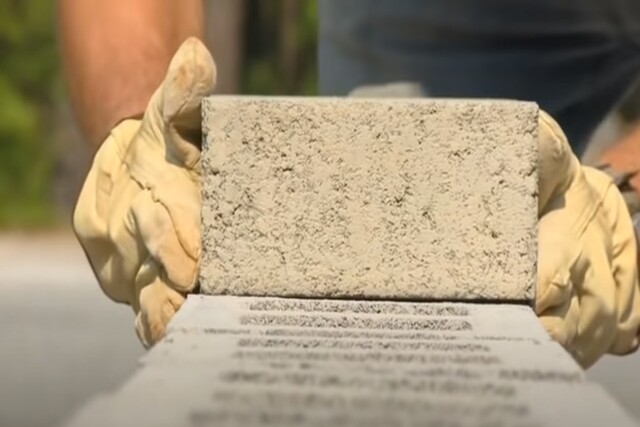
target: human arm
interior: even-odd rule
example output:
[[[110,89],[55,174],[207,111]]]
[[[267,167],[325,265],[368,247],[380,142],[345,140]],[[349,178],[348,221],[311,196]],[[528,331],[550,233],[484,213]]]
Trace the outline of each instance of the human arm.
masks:
[[[172,56],[183,41],[192,36],[202,39],[203,29],[203,0],[58,0],[61,47],[64,67],[73,108],[86,138],[95,147],[99,146],[113,127],[123,120],[129,118],[141,118],[152,95],[163,79]]]

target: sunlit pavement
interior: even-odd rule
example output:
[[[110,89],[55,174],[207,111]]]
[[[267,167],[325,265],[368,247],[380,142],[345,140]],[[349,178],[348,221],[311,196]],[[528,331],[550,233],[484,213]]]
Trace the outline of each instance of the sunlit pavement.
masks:
[[[0,319],[0,427],[46,427],[59,425],[77,408],[93,396],[116,387],[135,369],[137,358],[144,352],[134,334],[132,313],[129,307],[115,304],[102,294],[80,249],[69,234],[34,238],[0,237]]]
[[[84,255],[69,233],[39,236],[24,236],[14,235],[0,236],[0,390],[0,426],[23,427],[46,427],[59,425],[80,406],[94,395],[116,388],[135,368],[137,359],[143,352],[133,331],[133,316],[129,308],[112,302],[102,294],[85,260]],[[640,354],[622,358],[608,357],[597,364],[589,373],[591,379],[600,383],[625,407],[640,420]]]

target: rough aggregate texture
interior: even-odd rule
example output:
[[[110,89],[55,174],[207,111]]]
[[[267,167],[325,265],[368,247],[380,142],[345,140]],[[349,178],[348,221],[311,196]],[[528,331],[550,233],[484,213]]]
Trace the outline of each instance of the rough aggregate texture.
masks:
[[[536,233],[537,207],[537,133],[538,107],[531,103],[511,101],[296,98],[210,97],[203,102],[205,138],[202,161],[203,185],[201,291],[210,294],[329,297],[334,298],[485,300],[531,301],[534,297],[537,248]]]
[[[213,427],[315,426],[350,427],[427,426],[454,427],[513,427],[600,426],[638,427],[603,390],[587,382],[583,372],[565,351],[545,333],[532,309],[523,305],[428,302],[422,303],[285,299],[277,298],[191,295],[173,320],[168,335],[142,359],[142,367],[127,383],[107,396],[93,401],[71,419],[68,427],[174,426]],[[277,322],[243,323],[248,318],[289,319],[301,315],[323,319],[338,316],[343,308],[353,325],[333,325],[310,321],[283,326]],[[415,322],[425,325],[420,332],[413,329]],[[470,327],[459,329],[455,322],[466,322]]]

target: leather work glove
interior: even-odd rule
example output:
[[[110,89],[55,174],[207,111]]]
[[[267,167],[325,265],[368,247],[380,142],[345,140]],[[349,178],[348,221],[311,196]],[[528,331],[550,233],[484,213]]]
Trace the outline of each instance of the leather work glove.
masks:
[[[599,170],[582,166],[572,152],[565,136],[557,123],[548,115],[541,111],[539,131],[539,244],[538,286],[535,309],[547,331],[570,352],[577,361],[585,368],[596,362],[604,353],[625,354],[634,351],[638,346],[638,334],[640,323],[640,295],[638,285],[638,265],[636,236],[624,199],[610,177]]]
[[[153,95],[141,120],[125,120],[112,129],[96,155],[80,194],[74,213],[73,226],[103,291],[113,300],[131,305],[136,314],[135,328],[143,344],[148,348],[163,337],[167,323],[184,302],[186,294],[196,290],[201,249],[200,236],[200,189],[201,99],[214,91],[217,71],[211,55],[199,40],[192,38],[184,42],[173,58],[163,82]]]

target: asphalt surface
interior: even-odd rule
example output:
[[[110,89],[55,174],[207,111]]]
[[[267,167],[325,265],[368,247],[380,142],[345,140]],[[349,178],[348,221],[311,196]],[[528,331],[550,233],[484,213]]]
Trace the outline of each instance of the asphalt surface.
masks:
[[[0,401],[0,427],[46,427],[60,425],[93,396],[116,388],[135,370],[138,358],[144,351],[138,342],[133,329],[133,315],[128,307],[115,304],[102,294],[85,260],[84,255],[71,235],[63,233],[43,236],[0,236]],[[640,421],[640,354],[621,358],[606,357],[589,372],[589,377],[602,385],[631,413]]]
[[[22,238],[18,237],[0,237],[0,319],[0,427],[46,427],[59,425],[81,405],[95,395],[115,388],[135,370],[138,358],[143,352],[133,329],[133,315],[129,307],[115,304],[102,294],[81,251],[70,235]]]

